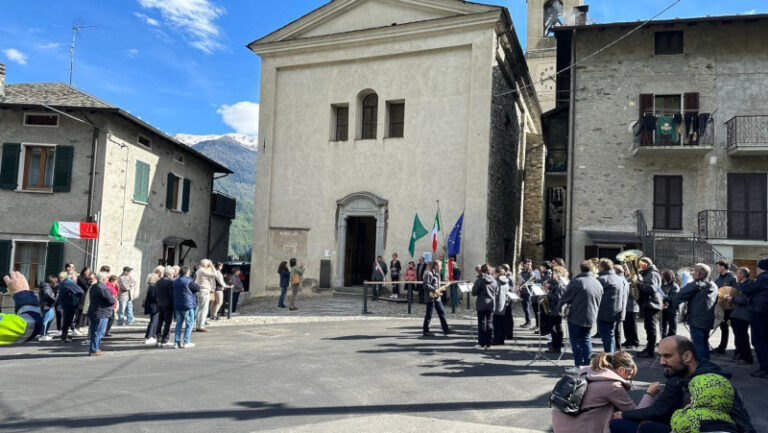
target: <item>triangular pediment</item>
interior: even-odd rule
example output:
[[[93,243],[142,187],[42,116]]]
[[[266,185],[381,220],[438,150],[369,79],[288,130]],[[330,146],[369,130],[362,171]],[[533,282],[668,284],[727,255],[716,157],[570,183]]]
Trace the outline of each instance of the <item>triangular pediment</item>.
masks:
[[[444,18],[452,16],[475,14],[499,10],[499,6],[470,3],[458,0],[334,0],[251,44],[261,44],[364,30]]]

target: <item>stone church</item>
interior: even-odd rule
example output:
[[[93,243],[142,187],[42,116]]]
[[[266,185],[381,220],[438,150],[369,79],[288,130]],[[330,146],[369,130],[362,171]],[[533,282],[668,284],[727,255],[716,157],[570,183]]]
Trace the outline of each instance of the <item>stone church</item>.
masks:
[[[445,236],[464,212],[464,224],[458,263],[470,278],[475,263],[514,263],[523,255],[537,254],[542,234],[544,158],[540,106],[523,52],[507,8],[455,0],[334,0],[248,45],[261,59],[259,146],[255,203],[251,290],[256,295],[278,285],[277,264],[292,257],[306,263],[306,286],[333,287],[357,286],[370,277],[375,256],[382,255],[387,260],[397,251],[405,269],[410,258],[407,252],[415,213],[430,230],[439,204]],[[416,244],[416,257],[432,250],[426,237]],[[441,233],[438,252],[444,251],[444,239]]]

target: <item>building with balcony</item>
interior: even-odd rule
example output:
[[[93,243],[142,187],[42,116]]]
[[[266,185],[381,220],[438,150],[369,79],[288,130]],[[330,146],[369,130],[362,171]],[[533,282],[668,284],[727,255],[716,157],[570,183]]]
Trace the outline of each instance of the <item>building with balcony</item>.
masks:
[[[95,269],[107,264],[117,275],[125,265],[134,268],[134,277],[141,282],[157,264],[192,265],[204,257],[223,261],[227,256],[230,224],[234,216],[234,199],[213,191],[213,177],[231,174],[230,170],[171,137],[130,113],[63,83],[4,84],[5,68],[0,63],[0,201],[4,204],[0,217],[0,275],[17,269],[27,276],[33,285],[62,270],[64,263],[73,262],[79,271],[84,265]],[[99,239],[91,241],[71,239],[61,243],[48,236],[53,221],[98,222]]]
[[[557,78],[558,103],[556,109],[544,115],[545,136],[550,148],[567,148],[566,165],[565,222],[567,226],[564,252],[571,265],[584,258],[612,255],[616,251],[631,247],[646,248],[645,252],[663,266],[674,267],[677,263],[725,257],[752,267],[759,256],[768,256],[766,229],[766,178],[768,171],[768,69],[768,15],[742,15],[654,21],[607,48],[602,49],[639,25],[635,22],[556,27],[554,31],[557,42],[557,71],[575,65]],[[554,157],[549,171],[561,168]],[[555,244],[557,240],[548,234],[545,244]]]

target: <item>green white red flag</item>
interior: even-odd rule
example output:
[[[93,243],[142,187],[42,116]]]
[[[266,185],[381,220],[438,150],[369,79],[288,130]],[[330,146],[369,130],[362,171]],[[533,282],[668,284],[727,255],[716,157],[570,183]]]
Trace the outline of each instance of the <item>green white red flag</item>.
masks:
[[[96,223],[86,222],[68,222],[54,221],[48,235],[60,241],[65,241],[68,239],[98,239],[98,227]]]
[[[435,220],[433,226],[430,237],[431,237],[432,246],[433,254],[436,253],[438,244],[437,237],[438,239],[438,233],[441,229],[440,225],[439,210],[436,214]]]

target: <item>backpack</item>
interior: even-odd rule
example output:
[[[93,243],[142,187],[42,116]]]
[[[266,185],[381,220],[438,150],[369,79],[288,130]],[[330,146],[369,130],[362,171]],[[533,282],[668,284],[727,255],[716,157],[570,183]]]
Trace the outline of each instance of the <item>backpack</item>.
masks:
[[[586,379],[580,376],[564,376],[556,383],[549,398],[549,406],[558,408],[567,415],[576,416],[582,413],[581,406],[582,400],[587,388],[588,383]]]

